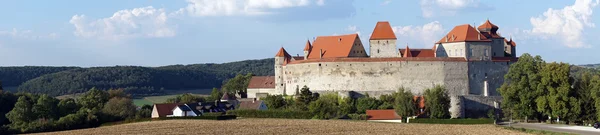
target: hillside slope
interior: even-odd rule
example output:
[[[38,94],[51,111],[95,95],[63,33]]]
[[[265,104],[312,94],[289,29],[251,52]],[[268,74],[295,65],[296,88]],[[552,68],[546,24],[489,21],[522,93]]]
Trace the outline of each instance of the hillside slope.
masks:
[[[6,87],[15,87],[20,85],[26,81],[39,77],[43,75],[59,72],[73,69],[77,69],[79,67],[57,67],[35,66],[22,66],[20,67],[0,67],[0,81],[2,81],[3,86]]]
[[[252,73],[256,75],[273,75],[273,71],[274,59],[262,59],[260,60],[250,60],[219,64],[204,64],[182,65],[175,65],[151,68],[152,67],[127,66],[105,67],[81,68],[44,75],[30,80],[18,87],[18,91],[47,94],[54,96],[85,92],[94,87],[99,89],[124,88],[131,94],[147,94],[160,93],[162,88],[169,90],[196,89],[220,87],[225,80],[233,77],[238,74],[243,74]]]

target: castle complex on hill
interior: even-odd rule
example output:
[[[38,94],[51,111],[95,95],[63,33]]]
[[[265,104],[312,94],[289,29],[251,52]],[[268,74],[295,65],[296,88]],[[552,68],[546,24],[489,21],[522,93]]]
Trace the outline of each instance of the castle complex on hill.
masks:
[[[490,109],[498,109],[501,98],[497,90],[503,83],[503,77],[508,71],[509,65],[517,61],[516,54],[516,44],[512,39],[508,40],[497,33],[499,27],[488,21],[476,28],[467,24],[454,27],[450,32],[434,44],[432,48],[420,49],[415,49],[408,46],[398,49],[396,44],[397,39],[389,22],[378,22],[369,40],[369,51],[368,55],[358,34],[353,34],[333,36],[319,36],[313,42],[307,41],[303,52],[304,56],[291,56],[283,47],[276,53],[274,69],[276,76],[256,76],[252,78],[248,87],[248,97],[251,98],[264,96],[268,94],[281,94],[294,95],[297,89],[307,86],[314,92],[321,93],[335,92],[343,96],[353,96],[367,93],[375,96],[392,93],[403,87],[418,95],[423,94],[424,90],[439,85],[444,86],[451,98],[451,106],[450,110],[452,117],[476,117],[487,114]]]

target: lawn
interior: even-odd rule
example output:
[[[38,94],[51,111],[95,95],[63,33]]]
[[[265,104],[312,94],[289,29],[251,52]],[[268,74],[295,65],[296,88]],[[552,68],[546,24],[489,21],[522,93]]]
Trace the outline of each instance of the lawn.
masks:
[[[141,122],[95,128],[57,132],[41,133],[44,134],[68,135],[93,134],[154,134],[158,135],[173,134],[246,134],[250,135],[263,134],[339,134],[350,135],[354,134],[358,135],[369,134],[441,134],[449,135],[476,134],[490,135],[521,134],[527,134],[519,131],[505,129],[491,124],[477,125],[412,124],[390,123],[378,123],[362,121],[334,120],[309,120],[287,119],[252,119],[243,119],[218,121],[214,120],[165,120]]]
[[[178,94],[167,95],[157,96],[151,96],[145,97],[141,99],[134,99],[133,101],[136,106],[142,106],[146,104],[151,105],[152,105],[156,103],[165,103],[168,99],[173,98],[174,98],[179,95],[183,94],[184,93],[180,93]],[[193,95],[203,96],[205,97],[209,95],[194,94]]]

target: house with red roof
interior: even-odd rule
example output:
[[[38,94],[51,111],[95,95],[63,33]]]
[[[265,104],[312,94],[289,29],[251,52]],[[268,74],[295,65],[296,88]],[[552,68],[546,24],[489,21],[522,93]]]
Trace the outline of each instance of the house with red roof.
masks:
[[[394,109],[389,109],[391,110],[366,110],[367,120],[367,121],[374,122],[389,122],[398,123],[402,123],[402,117],[397,114]]]

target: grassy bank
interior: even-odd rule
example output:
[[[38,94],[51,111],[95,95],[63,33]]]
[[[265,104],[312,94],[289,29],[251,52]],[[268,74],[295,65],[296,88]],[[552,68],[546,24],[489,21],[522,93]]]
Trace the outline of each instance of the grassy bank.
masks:
[[[420,119],[411,119],[410,118],[409,123],[416,123],[433,124],[493,124],[495,120],[491,119],[432,119],[422,118]]]

